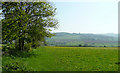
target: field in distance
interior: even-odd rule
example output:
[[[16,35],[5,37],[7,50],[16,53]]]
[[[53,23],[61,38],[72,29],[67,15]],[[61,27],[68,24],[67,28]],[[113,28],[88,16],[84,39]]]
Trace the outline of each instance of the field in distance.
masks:
[[[22,62],[28,67],[26,68],[30,68],[31,71],[117,71],[118,69],[118,48],[116,47],[39,47],[41,48],[33,49],[33,55],[27,56],[4,56],[2,57],[3,61],[3,66],[7,65],[8,63],[17,61],[21,63]]]

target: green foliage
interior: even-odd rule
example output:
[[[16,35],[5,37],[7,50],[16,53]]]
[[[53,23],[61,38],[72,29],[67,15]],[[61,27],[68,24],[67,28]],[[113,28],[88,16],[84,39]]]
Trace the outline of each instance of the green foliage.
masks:
[[[32,51],[31,45],[33,44],[30,43],[26,43],[24,47],[25,51]]]
[[[57,28],[57,25],[58,23],[56,19],[54,19],[54,17],[56,13],[56,8],[51,4],[53,3],[47,2],[2,2],[2,10],[1,8],[2,12],[3,16],[4,16],[2,20],[2,35],[3,39],[2,40],[4,44],[11,44],[16,43],[15,49],[19,50],[23,51],[21,50],[27,49],[27,50],[31,48],[27,46],[29,45],[25,43],[30,43],[35,42],[35,44],[39,41],[44,41],[44,38],[47,37],[51,37],[52,35],[52,33],[50,33],[52,27],[53,28]],[[8,48],[7,48],[8,50],[10,49]],[[25,49],[24,47],[25,44]]]
[[[32,48],[37,48],[39,45],[40,47],[40,45],[39,41],[33,41],[32,44]]]
[[[82,47],[82,45],[80,44],[77,46]]]
[[[15,47],[16,49],[15,44],[5,44],[7,45],[2,45],[2,48],[3,54],[7,54],[7,55],[11,53],[12,51],[16,51]]]
[[[10,62],[3,66],[2,67],[3,72],[6,71],[29,71],[31,69],[28,69],[24,63],[20,61],[8,61]]]

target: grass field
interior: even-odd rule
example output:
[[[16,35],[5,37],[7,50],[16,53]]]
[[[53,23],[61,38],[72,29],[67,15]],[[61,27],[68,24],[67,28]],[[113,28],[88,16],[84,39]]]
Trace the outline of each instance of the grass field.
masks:
[[[31,71],[117,71],[118,69],[118,64],[115,63],[118,63],[118,48],[112,47],[39,47],[41,48],[33,49],[33,53],[35,54],[29,56],[23,57],[25,56],[15,56],[17,57],[11,56],[3,56],[3,65],[9,64],[8,63],[17,61],[22,62],[25,64],[26,64],[27,68],[30,68]]]

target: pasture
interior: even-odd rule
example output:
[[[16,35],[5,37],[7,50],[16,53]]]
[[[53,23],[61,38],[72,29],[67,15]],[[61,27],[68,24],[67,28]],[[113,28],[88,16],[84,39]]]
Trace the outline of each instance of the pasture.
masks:
[[[26,54],[22,54],[17,56],[4,56],[2,57],[3,65],[4,66],[10,63],[18,61],[20,63],[24,63],[28,69],[29,68],[32,71],[117,71],[118,69],[118,48],[116,47],[39,47],[41,48],[34,49],[32,50],[34,51],[27,55]],[[24,55],[26,56],[23,56]]]

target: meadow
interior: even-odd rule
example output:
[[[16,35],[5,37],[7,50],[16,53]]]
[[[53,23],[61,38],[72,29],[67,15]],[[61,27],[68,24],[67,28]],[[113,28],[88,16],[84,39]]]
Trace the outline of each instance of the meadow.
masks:
[[[36,49],[32,49],[34,50],[30,53],[28,54],[15,55],[9,56],[3,56],[2,58],[2,62],[3,66],[9,65],[9,63],[13,63],[17,62],[22,65],[24,64],[25,65],[27,69],[25,70],[36,71],[117,71],[118,69],[118,48],[116,47],[52,47],[46,46],[48,47],[40,47]]]

